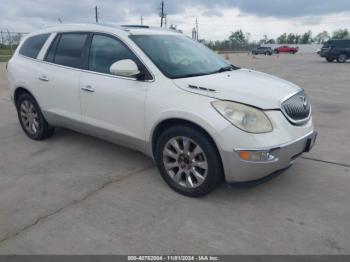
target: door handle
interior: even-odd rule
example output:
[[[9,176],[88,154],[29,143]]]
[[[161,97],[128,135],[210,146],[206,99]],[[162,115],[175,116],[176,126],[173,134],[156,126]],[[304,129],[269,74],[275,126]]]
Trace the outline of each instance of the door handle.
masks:
[[[92,92],[96,92],[95,91],[89,84],[88,86],[84,87],[81,88],[81,90],[92,93]]]
[[[40,81],[48,82],[49,80],[47,76],[45,75],[42,76],[38,78]]]

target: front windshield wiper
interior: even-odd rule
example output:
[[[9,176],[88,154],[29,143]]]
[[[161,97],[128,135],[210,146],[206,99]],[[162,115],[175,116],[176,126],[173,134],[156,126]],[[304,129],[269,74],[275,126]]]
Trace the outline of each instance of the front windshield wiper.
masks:
[[[232,65],[221,67],[220,69],[213,72],[203,73],[198,73],[182,75],[178,76],[172,77],[172,79],[184,78],[195,77],[199,76],[210,75],[219,73],[224,72],[236,70],[237,70],[241,68],[235,66],[231,64]]]
[[[222,67],[214,73],[218,73],[230,71],[231,71],[239,69],[234,66],[234,65],[230,64],[232,65]]]

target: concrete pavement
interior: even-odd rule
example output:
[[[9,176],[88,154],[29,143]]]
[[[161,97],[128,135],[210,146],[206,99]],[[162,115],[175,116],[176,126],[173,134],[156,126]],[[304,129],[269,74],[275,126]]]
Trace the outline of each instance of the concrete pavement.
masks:
[[[249,188],[229,188],[223,185],[207,197],[199,199],[190,199],[174,193],[162,180],[152,161],[139,153],[100,140],[60,128],[52,138],[44,142],[34,142],[25,137],[19,126],[14,108],[8,98],[7,84],[4,78],[4,63],[0,65],[0,254],[174,254],[206,253],[225,254],[350,254],[350,229],[349,225],[350,211],[350,161],[349,104],[350,90],[348,89],[350,64],[328,64],[316,56],[308,55],[261,57],[257,59],[241,54],[230,57],[234,64],[275,74],[303,86],[312,99],[315,123],[320,133],[319,141],[311,154],[307,155],[279,177],[261,185]]]

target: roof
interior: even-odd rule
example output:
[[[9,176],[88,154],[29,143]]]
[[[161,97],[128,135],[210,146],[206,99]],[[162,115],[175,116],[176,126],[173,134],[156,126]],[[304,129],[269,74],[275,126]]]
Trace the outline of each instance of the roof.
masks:
[[[105,24],[98,24],[94,23],[92,24],[63,24],[43,29],[33,32],[33,34],[51,33],[56,32],[66,32],[75,31],[86,32],[84,31],[92,32],[96,31],[97,32],[115,33],[122,34],[131,35],[158,34],[156,35],[163,34],[173,34],[175,35],[180,33],[170,30],[157,27],[142,26],[136,25],[127,25]]]

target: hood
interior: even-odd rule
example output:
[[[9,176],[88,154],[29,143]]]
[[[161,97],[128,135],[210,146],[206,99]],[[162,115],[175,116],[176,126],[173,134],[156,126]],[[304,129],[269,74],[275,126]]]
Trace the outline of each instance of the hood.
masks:
[[[222,100],[228,100],[242,103],[254,106],[263,109],[279,109],[281,100],[303,89],[289,82],[273,76],[263,73],[246,69],[240,69],[232,71],[215,74],[196,77],[177,79],[172,80],[178,87],[186,91],[215,98]]]

